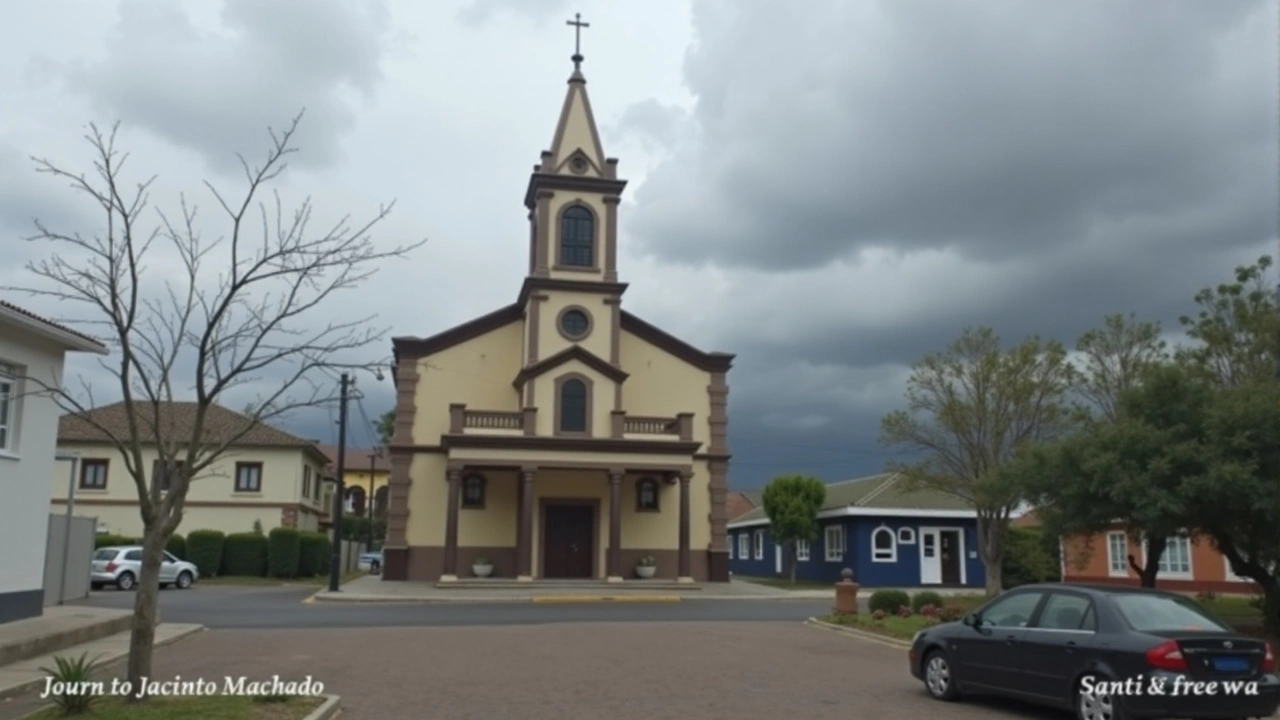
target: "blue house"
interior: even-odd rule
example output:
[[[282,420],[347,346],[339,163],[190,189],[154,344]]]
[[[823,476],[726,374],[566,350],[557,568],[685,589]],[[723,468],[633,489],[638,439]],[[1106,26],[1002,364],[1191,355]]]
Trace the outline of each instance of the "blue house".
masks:
[[[985,569],[978,552],[975,511],[967,501],[945,492],[909,487],[902,475],[892,473],[828,484],[824,508],[819,513],[819,534],[813,541],[797,543],[796,579],[817,582],[838,582],[845,567],[853,571],[855,581],[863,587],[982,587],[985,583]],[[738,576],[775,577],[789,573],[783,546],[775,543],[762,505],[728,523],[731,573]]]

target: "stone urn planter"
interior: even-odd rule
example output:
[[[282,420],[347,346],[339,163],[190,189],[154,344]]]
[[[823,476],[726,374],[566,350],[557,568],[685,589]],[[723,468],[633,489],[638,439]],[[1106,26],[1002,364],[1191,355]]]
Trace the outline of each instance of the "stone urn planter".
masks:
[[[474,575],[479,578],[489,577],[493,572],[493,566],[492,562],[485,558],[478,558],[473,562],[472,569]]]
[[[649,579],[654,577],[656,573],[656,559],[652,556],[645,556],[638,561],[635,568],[636,576],[642,579]]]

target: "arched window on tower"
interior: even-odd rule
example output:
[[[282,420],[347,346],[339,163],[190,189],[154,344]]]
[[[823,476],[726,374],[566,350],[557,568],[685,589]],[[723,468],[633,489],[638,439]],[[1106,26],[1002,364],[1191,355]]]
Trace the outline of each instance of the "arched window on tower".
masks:
[[[574,205],[565,209],[561,215],[560,232],[559,264],[564,266],[579,267],[594,267],[595,231],[593,213],[587,208],[580,205]]]
[[[587,432],[588,408],[588,395],[586,383],[582,379],[573,378],[563,381],[560,387],[559,408],[559,428],[560,432],[577,433],[583,433]]]

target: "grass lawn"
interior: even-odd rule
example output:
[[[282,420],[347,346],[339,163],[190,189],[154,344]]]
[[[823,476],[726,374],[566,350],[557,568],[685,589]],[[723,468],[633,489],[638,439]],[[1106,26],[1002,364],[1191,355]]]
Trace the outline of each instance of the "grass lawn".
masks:
[[[96,720],[169,720],[176,717],[185,720],[300,720],[315,710],[325,699],[318,697],[291,697],[282,702],[261,702],[250,696],[238,695],[215,695],[211,696],[154,697],[142,704],[127,704],[117,697],[105,698],[92,705],[89,713],[79,716]],[[59,708],[48,708],[32,716],[32,720],[45,720],[64,717]]]
[[[268,577],[242,576],[222,576],[200,579],[197,584],[252,586],[279,586],[284,585],[316,587],[327,585],[329,580],[328,575],[311,578],[281,579]],[[368,574],[364,571],[354,571],[343,575],[340,579],[340,583],[343,584]]]
[[[1196,600],[1199,604],[1225,621],[1242,620],[1260,622],[1262,617],[1261,609],[1250,604],[1253,600],[1249,597],[1231,596],[1220,596],[1210,600]]]
[[[834,593],[833,584],[798,580],[794,584],[788,579],[765,577],[742,576],[734,574],[732,578],[757,584],[787,590],[830,590]]]

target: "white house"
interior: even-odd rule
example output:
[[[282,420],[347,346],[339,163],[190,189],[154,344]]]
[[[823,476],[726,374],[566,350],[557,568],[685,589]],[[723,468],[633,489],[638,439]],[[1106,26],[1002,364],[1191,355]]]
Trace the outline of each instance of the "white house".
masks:
[[[0,563],[0,623],[42,615],[45,554],[51,496],[49,479],[54,472],[56,440],[60,410],[50,394],[41,390],[43,386],[53,387],[62,385],[65,352],[78,351],[107,355],[107,348],[94,339],[0,300],[0,481],[4,488],[5,503],[0,503]]]

